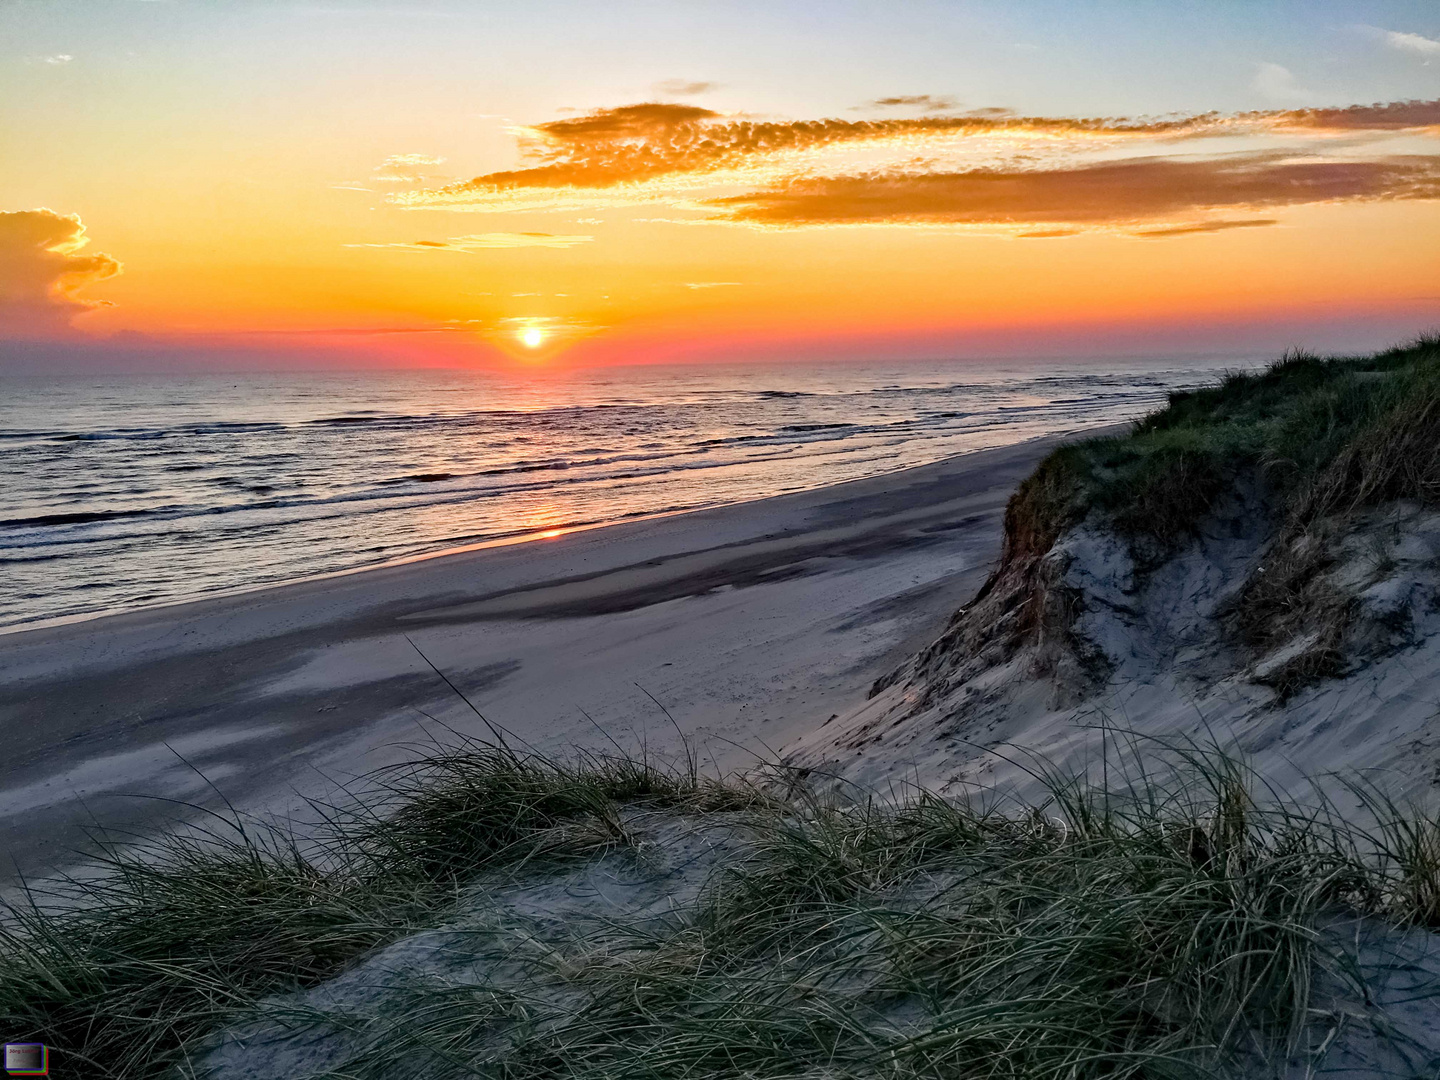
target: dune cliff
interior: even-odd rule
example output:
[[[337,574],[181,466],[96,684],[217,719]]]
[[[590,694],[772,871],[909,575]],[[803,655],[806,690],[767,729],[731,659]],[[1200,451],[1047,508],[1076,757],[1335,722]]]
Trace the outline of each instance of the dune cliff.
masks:
[[[1037,759],[1075,769],[1100,760],[1117,738],[1219,745],[1248,759],[1266,780],[1282,786],[1335,773],[1376,783],[1395,798],[1424,798],[1440,777],[1440,355],[1434,339],[1372,357],[1327,360],[1292,355],[1260,374],[1231,376],[1219,387],[1173,396],[1167,408],[1139,422],[1129,435],[1077,444],[1054,452],[1018,490],[1007,508],[1004,548],[988,581],[932,644],[875,684],[865,705],[802,738],[788,753],[791,764],[858,780],[913,779],[952,791],[974,782],[1008,780],[1025,787]]]

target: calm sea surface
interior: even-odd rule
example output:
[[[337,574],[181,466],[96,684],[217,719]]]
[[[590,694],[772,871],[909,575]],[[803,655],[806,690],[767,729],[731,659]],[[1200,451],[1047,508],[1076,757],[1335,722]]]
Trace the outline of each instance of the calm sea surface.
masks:
[[[1236,361],[1127,361],[1062,363],[641,367],[508,377],[470,371],[0,379],[0,626],[170,602],[219,590],[289,580],[464,545],[744,500],[842,481],[1040,436],[1135,417],[1161,403],[1169,390],[1211,382]]]

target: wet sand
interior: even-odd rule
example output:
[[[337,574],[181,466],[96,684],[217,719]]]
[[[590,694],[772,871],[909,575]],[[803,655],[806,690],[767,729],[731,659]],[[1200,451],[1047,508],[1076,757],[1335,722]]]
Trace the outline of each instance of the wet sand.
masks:
[[[675,753],[681,730],[704,761],[722,769],[745,767],[863,700],[871,681],[926,641],[982,581],[998,551],[1003,507],[1014,487],[1060,438],[1050,438],[812,491],[173,606],[0,636],[0,831],[6,880],[73,864],[91,829],[149,831],[199,811],[174,801],[283,814],[361,773],[410,754],[442,725],[482,737],[486,728],[417,654],[416,645],[497,725],[545,754],[589,748]]]

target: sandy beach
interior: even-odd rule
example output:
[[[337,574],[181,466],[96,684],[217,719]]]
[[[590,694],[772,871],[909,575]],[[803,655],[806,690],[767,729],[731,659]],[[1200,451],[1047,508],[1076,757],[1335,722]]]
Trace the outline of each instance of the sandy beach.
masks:
[[[0,636],[0,715],[8,746],[0,772],[0,827],[13,872],[32,874],[72,863],[92,828],[145,831],[198,812],[172,800],[214,808],[227,799],[243,811],[288,813],[305,797],[328,797],[339,783],[405,755],[446,726],[483,737],[486,728],[426,665],[412,641],[514,740],[553,755],[581,748],[675,753],[681,731],[704,760],[719,769],[743,768],[862,701],[871,681],[924,643],[981,582],[998,550],[1003,507],[1011,491],[1059,437],[953,458],[864,480],[701,512],[624,524],[519,545],[464,552],[359,573]],[[674,726],[649,695],[671,710]]]

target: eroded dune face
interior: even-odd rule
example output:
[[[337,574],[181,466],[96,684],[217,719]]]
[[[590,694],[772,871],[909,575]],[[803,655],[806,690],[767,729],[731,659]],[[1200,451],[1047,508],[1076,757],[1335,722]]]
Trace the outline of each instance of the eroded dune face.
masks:
[[[972,783],[1000,781],[1026,788],[1039,760],[1067,769],[1104,768],[1106,753],[1134,738],[1219,745],[1248,758],[1266,780],[1284,786],[1334,773],[1366,777],[1397,797],[1425,797],[1440,777],[1440,740],[1433,723],[1440,697],[1440,512],[1400,501],[1314,522],[1301,532],[1275,521],[1256,489],[1241,484],[1186,541],[1160,556],[1118,533],[1097,513],[1064,531],[1043,551],[1010,534],[1000,565],[973,602],[955,614],[944,633],[914,659],[876,683],[868,703],[797,742],[789,756],[794,764],[868,782],[896,776],[953,791]]]

